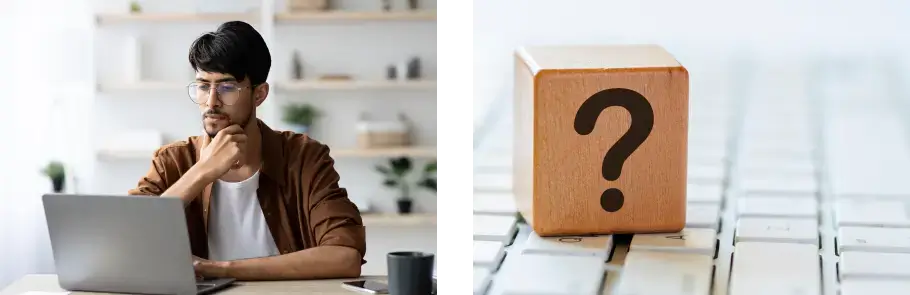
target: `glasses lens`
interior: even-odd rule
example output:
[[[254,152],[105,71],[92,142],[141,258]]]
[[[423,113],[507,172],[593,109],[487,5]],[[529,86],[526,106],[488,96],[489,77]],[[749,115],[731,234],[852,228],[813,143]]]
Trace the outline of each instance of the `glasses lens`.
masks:
[[[187,86],[188,95],[193,102],[198,104],[206,101],[210,93],[210,85],[203,83],[192,83]]]
[[[236,85],[227,83],[225,84],[221,84],[217,86],[217,91],[221,99],[222,103],[228,105],[232,105],[238,100],[239,96],[240,89]]]
[[[236,85],[230,83],[218,84],[215,89],[219,98],[220,102],[226,105],[233,105],[239,99],[241,88]],[[212,93],[211,84],[207,83],[195,82],[187,86],[188,95],[193,102],[197,104],[205,103],[209,98]]]

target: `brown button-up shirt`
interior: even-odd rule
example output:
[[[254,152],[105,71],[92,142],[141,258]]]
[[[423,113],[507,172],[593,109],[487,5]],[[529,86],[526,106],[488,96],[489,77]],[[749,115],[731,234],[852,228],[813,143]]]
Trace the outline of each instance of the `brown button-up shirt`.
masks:
[[[274,131],[258,119],[261,132],[263,165],[257,195],[268,227],[281,255],[317,246],[334,245],[355,248],[363,258],[366,250],[365,231],[359,210],[348,198],[346,190],[338,185],[340,177],[334,168],[334,161],[330,156],[328,146],[301,134]],[[130,195],[160,196],[198,161],[201,149],[202,137],[194,136],[185,141],[180,141],[161,147],[154,153],[150,170],[140,180],[137,186],[129,191]],[[208,258],[207,228],[213,184],[209,184],[185,209],[192,253],[199,257]]]

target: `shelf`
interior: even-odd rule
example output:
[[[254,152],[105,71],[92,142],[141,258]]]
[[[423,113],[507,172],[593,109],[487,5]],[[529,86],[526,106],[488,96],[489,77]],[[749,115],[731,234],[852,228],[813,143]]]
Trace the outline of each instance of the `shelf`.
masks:
[[[175,13],[146,13],[130,14],[102,14],[96,15],[96,21],[98,24],[105,25],[124,23],[153,22],[224,22],[236,20],[250,21],[256,19],[257,15],[253,14],[234,13],[218,14]]]
[[[102,150],[97,152],[97,158],[104,161],[129,160],[151,160],[154,153],[154,151],[122,151]]]
[[[364,213],[362,216],[364,226],[409,226],[432,225],[436,224],[437,215],[432,213],[393,214],[369,213]]]
[[[354,80],[348,81],[290,81],[279,85],[279,89],[291,91],[308,90],[436,90],[436,81],[384,81],[380,80],[376,81],[358,81]]]
[[[360,157],[364,158],[369,157],[397,157],[401,156],[416,157],[436,157],[436,147],[404,147],[402,148],[386,148],[364,149],[335,149],[330,152],[332,157],[340,158],[345,157],[349,158],[356,157]]]
[[[110,92],[133,91],[185,91],[186,87],[189,83],[152,81],[144,81],[140,82],[120,84],[103,85],[99,84],[97,87],[98,92]]]
[[[276,21],[280,23],[296,22],[329,21],[436,21],[436,10],[416,10],[418,11],[368,12],[357,12],[335,11],[304,13],[280,13],[276,15]]]

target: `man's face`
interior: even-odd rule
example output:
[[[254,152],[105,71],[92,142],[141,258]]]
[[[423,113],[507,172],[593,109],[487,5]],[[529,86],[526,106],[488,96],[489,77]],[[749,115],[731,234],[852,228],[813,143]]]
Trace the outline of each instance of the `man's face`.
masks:
[[[255,108],[253,97],[253,90],[250,84],[250,80],[245,78],[243,82],[238,82],[236,78],[228,74],[214,73],[199,71],[196,75],[196,100],[201,111],[204,130],[210,137],[214,137],[221,130],[235,123],[245,128],[253,116]]]

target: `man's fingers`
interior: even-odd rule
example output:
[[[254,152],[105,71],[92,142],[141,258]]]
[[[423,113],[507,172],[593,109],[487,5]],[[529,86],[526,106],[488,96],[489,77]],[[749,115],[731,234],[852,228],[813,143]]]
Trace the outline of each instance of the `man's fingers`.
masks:
[[[242,134],[242,133],[240,134],[232,134],[230,138],[231,138],[231,141],[242,143],[243,143],[247,141],[248,137],[246,134]]]
[[[228,134],[236,134],[243,133],[243,130],[239,125],[235,124],[233,125],[231,125],[221,130],[219,133]]]

